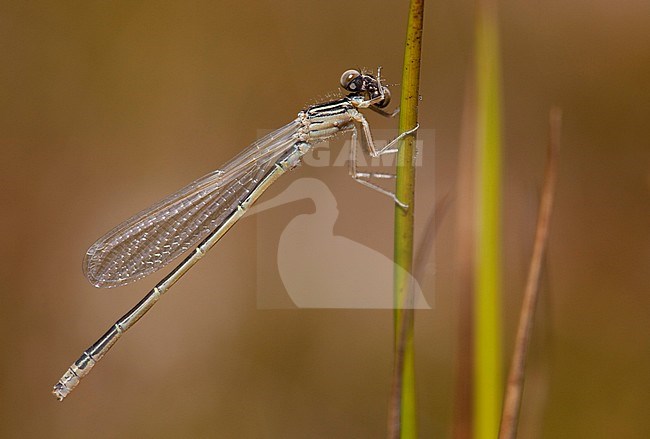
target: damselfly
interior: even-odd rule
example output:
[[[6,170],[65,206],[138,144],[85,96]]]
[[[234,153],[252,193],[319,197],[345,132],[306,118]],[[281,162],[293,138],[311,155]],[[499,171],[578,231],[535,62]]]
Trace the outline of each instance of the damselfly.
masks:
[[[121,318],[74,362],[54,387],[53,394],[62,401],[123,334],[134,324],[244,215],[249,208],[278,177],[299,165],[303,156],[317,143],[346,131],[352,131],[350,174],[355,180],[390,197],[403,208],[407,208],[393,193],[371,182],[371,178],[388,179],[393,174],[359,172],[356,165],[357,133],[361,133],[369,153],[373,157],[396,152],[395,146],[400,139],[416,130],[417,126],[397,137],[380,149],[375,146],[367,120],[359,110],[368,108],[386,117],[394,116],[397,112],[389,113],[384,110],[390,102],[390,91],[381,81],[381,68],[375,76],[350,69],[341,76],[341,86],[349,93],[341,99],[312,106],[300,112],[295,120],[255,142],[221,168],[199,179],[167,198],[134,216],[110,231],[89,248],[83,262],[83,271],[90,283],[97,287],[117,287],[140,279],[160,269],[192,247],[197,247],[134,307]]]

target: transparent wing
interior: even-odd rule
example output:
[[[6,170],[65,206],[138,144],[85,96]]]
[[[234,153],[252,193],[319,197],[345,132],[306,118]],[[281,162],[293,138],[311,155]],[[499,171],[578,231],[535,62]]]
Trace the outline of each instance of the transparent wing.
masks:
[[[196,245],[220,225],[266,174],[285,151],[295,143],[295,133],[300,125],[296,120],[252,144],[220,169],[204,176],[147,209],[135,215],[110,231],[91,246],[84,257],[83,272],[90,283],[97,287],[116,287],[135,281],[160,269],[187,250]]]

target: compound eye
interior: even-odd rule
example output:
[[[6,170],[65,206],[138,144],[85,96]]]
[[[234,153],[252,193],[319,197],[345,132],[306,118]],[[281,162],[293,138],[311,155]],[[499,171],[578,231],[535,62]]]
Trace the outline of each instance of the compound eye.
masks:
[[[379,102],[375,105],[380,108],[384,108],[388,106],[391,100],[391,95],[389,89],[386,87],[382,87],[383,91],[384,98]]]
[[[361,75],[357,70],[346,70],[341,77],[340,82],[341,86],[345,89],[352,92],[357,92],[358,85],[353,81]]]

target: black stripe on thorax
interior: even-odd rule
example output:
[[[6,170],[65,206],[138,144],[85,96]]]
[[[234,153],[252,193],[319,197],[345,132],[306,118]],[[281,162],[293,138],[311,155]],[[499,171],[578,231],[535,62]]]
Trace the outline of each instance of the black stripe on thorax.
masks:
[[[309,107],[306,111],[308,118],[321,117],[333,116],[345,113],[349,110],[354,108],[349,99],[347,98],[342,98],[342,99],[321,104],[319,104]]]

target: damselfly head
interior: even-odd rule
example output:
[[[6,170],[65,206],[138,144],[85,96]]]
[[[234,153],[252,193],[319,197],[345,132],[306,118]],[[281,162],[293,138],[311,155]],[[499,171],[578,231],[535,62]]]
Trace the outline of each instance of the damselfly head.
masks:
[[[384,108],[389,105],[391,97],[388,87],[381,85],[380,80],[369,74],[362,73],[357,70],[351,69],[343,73],[340,80],[340,84],[345,90],[354,94],[362,96],[368,100],[375,100],[381,97],[381,100],[373,104],[375,106],[379,108]]]

